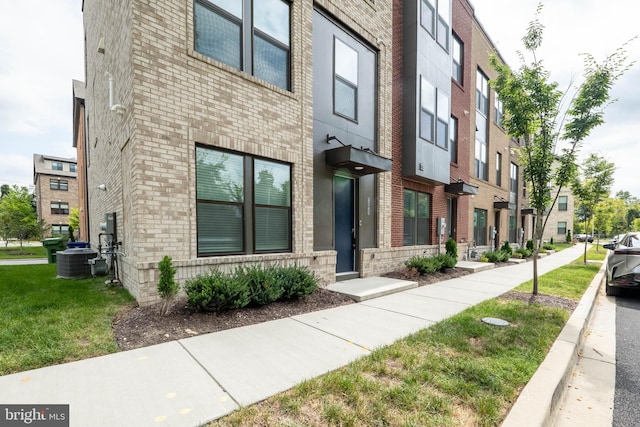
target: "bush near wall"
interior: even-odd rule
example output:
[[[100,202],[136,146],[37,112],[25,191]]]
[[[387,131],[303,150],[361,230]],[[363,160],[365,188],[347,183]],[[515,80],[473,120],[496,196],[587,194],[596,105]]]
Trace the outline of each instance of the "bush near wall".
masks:
[[[190,308],[200,311],[221,312],[245,307],[250,305],[259,306],[280,300],[291,299],[310,294],[318,289],[317,280],[314,274],[305,267],[281,267],[273,266],[263,267],[257,266],[239,267],[231,274],[225,274],[219,271],[214,271],[186,281],[184,289],[187,296],[187,302]]]
[[[405,262],[405,266],[410,269],[415,269],[422,275],[429,274],[447,268],[454,268],[457,262],[457,258],[451,255],[445,254],[436,255],[428,257],[420,256],[415,256]]]

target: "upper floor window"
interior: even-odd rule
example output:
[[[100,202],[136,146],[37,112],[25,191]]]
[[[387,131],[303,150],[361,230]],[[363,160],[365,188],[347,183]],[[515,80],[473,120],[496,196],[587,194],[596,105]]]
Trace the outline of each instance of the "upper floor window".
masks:
[[[477,71],[476,86],[476,109],[488,118],[489,100],[489,93],[488,78],[479,70]]]
[[[290,4],[280,0],[194,0],[194,45],[195,50],[216,60],[255,76],[284,89],[290,89]]]
[[[429,244],[430,226],[430,210],[431,196],[428,194],[406,189],[403,191],[404,201],[403,243],[405,246],[412,245],[420,245]]]
[[[50,189],[55,190],[59,190],[68,191],[68,181],[66,180],[52,179],[50,181]]]
[[[458,143],[458,120],[455,116],[451,116],[449,132],[449,143],[450,159],[451,163],[457,163],[458,159],[457,157]]]
[[[51,164],[52,170],[57,171],[61,171],[63,170],[63,166],[62,162],[52,162]]]
[[[510,170],[510,192],[515,194],[516,192],[517,194],[518,184],[518,167],[515,163],[511,163]]]
[[[568,209],[568,196],[559,196],[558,199],[558,210],[561,211],[567,211]]]
[[[497,154],[496,152],[496,183],[497,187],[502,185],[501,179],[502,175],[502,154],[498,152]]]
[[[504,112],[503,107],[503,103],[496,94],[494,104],[494,114],[495,122],[498,126],[502,127],[503,125],[503,118]]]
[[[462,41],[453,33],[452,42],[452,77],[455,81],[461,85],[463,84],[463,58],[464,50]]]
[[[436,112],[436,88],[429,82],[425,78],[421,78],[420,103],[420,137],[430,142],[434,142],[435,130],[434,128]]]
[[[441,147],[447,149],[449,137],[449,121],[450,117],[449,108],[449,100],[446,94],[438,90],[437,95],[437,118],[438,116],[436,135],[436,145]]]
[[[72,163],[70,165],[69,163],[69,168],[70,172],[77,172],[77,164],[73,163]]]
[[[435,27],[436,5],[436,0],[421,0],[421,24],[432,36],[435,35]]]
[[[447,51],[449,50],[449,38],[450,28],[449,24],[450,6],[449,0],[421,0],[421,14],[420,21],[422,26],[430,35],[434,36],[439,44]]]
[[[450,6],[449,0],[438,0],[438,17],[437,34],[436,38],[438,43],[447,51],[449,51],[449,38],[450,28],[449,24]]]
[[[334,109],[335,113],[353,120],[357,120],[357,100],[358,78],[358,52],[347,45],[338,38],[334,38]]]
[[[66,202],[51,202],[51,214],[62,214],[66,215],[69,214],[69,204]]]

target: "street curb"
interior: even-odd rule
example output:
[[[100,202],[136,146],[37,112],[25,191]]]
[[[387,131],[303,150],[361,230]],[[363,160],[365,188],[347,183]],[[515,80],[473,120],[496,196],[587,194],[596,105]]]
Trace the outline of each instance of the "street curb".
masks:
[[[536,427],[552,425],[554,415],[558,404],[561,400],[578,360],[578,354],[584,339],[584,332],[593,313],[594,303],[604,279],[605,266],[604,263],[589,286],[544,360],[522,391],[502,424],[502,427],[518,427],[529,426]]]

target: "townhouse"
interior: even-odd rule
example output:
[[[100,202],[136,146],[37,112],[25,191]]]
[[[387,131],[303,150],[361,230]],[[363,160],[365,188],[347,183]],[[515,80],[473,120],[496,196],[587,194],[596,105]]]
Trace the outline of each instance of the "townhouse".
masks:
[[[506,136],[479,95],[494,103],[489,90],[477,92],[480,75],[491,77],[487,54],[494,48],[475,19],[471,5],[466,0],[366,0],[352,1],[320,0],[206,0],[168,1],[117,0],[109,3],[84,0],[86,79],[83,96],[74,96],[74,142],[81,145],[86,178],[86,232],[94,246],[110,238],[118,255],[118,277],[142,305],[157,300],[158,261],[165,255],[172,256],[179,283],[215,268],[227,271],[244,264],[303,265],[314,272],[322,284],[357,277],[375,276],[400,267],[410,256],[441,252],[448,237],[457,240],[461,258],[474,246],[488,245],[491,224],[497,224],[499,239],[517,241],[521,199],[517,193],[522,188],[515,152],[517,144]],[[513,179],[497,182],[496,167],[508,174],[514,164]],[[473,157],[482,142],[486,157]],[[475,129],[484,125],[484,141]],[[499,163],[489,153],[505,156]]]

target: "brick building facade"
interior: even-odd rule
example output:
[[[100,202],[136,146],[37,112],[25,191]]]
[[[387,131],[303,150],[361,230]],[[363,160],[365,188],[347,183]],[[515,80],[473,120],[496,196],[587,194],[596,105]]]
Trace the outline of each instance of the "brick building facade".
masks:
[[[71,208],[78,207],[78,193],[77,164],[75,159],[57,157],[39,154],[34,154],[33,158],[34,170],[34,180],[37,217],[50,227],[47,236],[62,236],[67,237],[69,233],[69,213]]]
[[[507,174],[501,186],[492,178],[474,177],[476,76],[478,67],[489,73],[488,53],[494,51],[467,1],[396,0],[392,1],[278,0],[227,2],[215,0],[168,1],[117,0],[110,3],[84,0],[83,11],[86,42],[86,81],[83,104],[75,97],[85,117],[74,121],[76,142],[82,140],[86,162],[87,234],[95,246],[105,237],[100,227],[107,214],[117,217],[118,265],[120,279],[141,304],[157,300],[158,261],[166,254],[172,257],[179,283],[213,268],[229,270],[243,264],[295,264],[309,267],[324,285],[344,278],[373,276],[398,268],[411,256],[438,252],[448,237],[456,239],[462,257],[474,240],[474,211],[484,208],[498,224],[502,240],[507,240],[519,207],[499,214],[498,200],[514,204]],[[516,146],[493,121],[487,135],[489,151],[502,153],[507,173]],[[496,167],[495,159],[485,162],[488,169]]]

